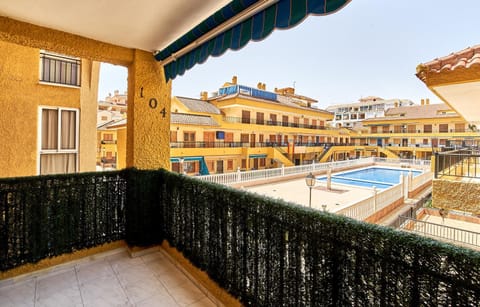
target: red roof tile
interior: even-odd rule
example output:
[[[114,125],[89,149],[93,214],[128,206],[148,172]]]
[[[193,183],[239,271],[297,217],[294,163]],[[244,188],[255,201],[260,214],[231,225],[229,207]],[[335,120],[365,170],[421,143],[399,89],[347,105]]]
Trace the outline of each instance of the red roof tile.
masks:
[[[480,45],[475,45],[475,46],[466,48],[466,49],[459,51],[443,57],[437,58],[431,61],[421,64],[417,66],[417,75],[420,79],[424,80],[425,73],[437,73],[448,70],[453,71],[459,68],[467,69],[475,65],[480,65]]]

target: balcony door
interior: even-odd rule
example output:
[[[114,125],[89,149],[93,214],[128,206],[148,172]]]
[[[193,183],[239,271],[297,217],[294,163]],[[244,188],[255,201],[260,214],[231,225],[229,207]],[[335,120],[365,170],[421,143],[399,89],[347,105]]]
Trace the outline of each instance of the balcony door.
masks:
[[[210,148],[214,147],[215,143],[215,132],[205,131],[204,134],[204,139],[205,147]]]

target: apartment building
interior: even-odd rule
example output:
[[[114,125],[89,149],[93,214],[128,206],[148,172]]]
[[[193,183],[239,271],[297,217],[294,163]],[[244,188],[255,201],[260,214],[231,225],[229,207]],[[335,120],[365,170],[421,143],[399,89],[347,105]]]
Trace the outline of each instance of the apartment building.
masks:
[[[95,143],[96,109],[99,69],[100,63],[67,55],[1,41],[0,46],[0,82],[2,90],[0,94],[0,140],[0,177],[11,177],[58,173],[67,173],[95,170]]]
[[[172,170],[192,174],[205,174],[229,172],[240,170],[260,169],[309,163],[319,159],[328,144],[346,144],[350,142],[349,132],[345,129],[331,129],[326,122],[333,117],[333,113],[313,107],[317,100],[296,94],[294,88],[284,88],[268,91],[265,84],[260,82],[256,87],[237,84],[237,78],[233,77],[231,82],[227,82],[217,91],[208,96],[207,92],[203,92],[201,100],[184,97],[174,97],[172,102],[171,131],[170,137]]]
[[[455,210],[480,216],[480,203],[478,196],[480,189],[480,156],[478,151],[480,136],[478,129],[480,122],[480,111],[476,104],[480,94],[479,87],[480,68],[479,64],[480,54],[480,45],[476,45],[418,65],[417,69],[417,76],[426,86],[452,109],[457,111],[460,116],[467,122],[466,130],[470,134],[465,141],[468,146],[461,150],[437,153],[433,162],[435,169],[435,178],[433,182],[432,203],[434,207],[446,209],[446,211]],[[456,129],[453,123],[449,123],[449,129]]]
[[[327,111],[334,113],[334,116],[331,122],[331,127],[344,127],[355,128],[360,123],[365,120],[385,116],[385,112],[390,108],[402,106],[410,106],[415,104],[411,100],[403,99],[385,99],[374,96],[369,96],[359,99],[359,101],[354,103],[340,104],[333,105],[326,108]]]
[[[357,145],[364,145],[385,147],[385,148],[403,158],[430,159],[434,152],[443,150],[447,148],[454,148],[472,145],[475,141],[477,134],[472,125],[467,122],[457,113],[452,108],[445,104],[430,104],[428,99],[422,99],[420,105],[415,105],[389,108],[385,113],[386,116],[362,120],[363,127],[358,135],[352,137],[352,141]]]

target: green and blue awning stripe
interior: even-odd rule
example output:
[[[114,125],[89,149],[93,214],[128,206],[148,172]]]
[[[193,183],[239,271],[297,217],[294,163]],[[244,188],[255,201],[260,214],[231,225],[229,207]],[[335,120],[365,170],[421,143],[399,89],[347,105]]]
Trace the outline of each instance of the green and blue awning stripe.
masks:
[[[275,29],[286,29],[295,26],[309,15],[324,15],[335,12],[347,4],[352,0],[281,0],[233,27],[223,32],[172,62],[164,66],[167,81],[185,73],[185,71],[197,64],[205,62],[209,56],[221,56],[227,49],[237,50],[243,47],[250,41],[259,41],[265,38]],[[235,0],[211,16],[166,48],[154,56],[159,61],[163,61],[219,25],[238,14],[259,0]]]

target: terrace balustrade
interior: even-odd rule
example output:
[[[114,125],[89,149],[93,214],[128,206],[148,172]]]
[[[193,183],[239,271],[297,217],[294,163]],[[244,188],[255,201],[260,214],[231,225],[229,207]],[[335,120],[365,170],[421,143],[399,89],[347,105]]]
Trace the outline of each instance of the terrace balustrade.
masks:
[[[213,280],[248,306],[476,306],[480,300],[480,253],[414,235],[271,199],[161,170],[152,171],[128,169],[116,172],[79,174],[5,179],[0,179],[0,270],[4,271],[49,257],[117,240],[124,240],[131,246],[149,246],[167,241]]]

